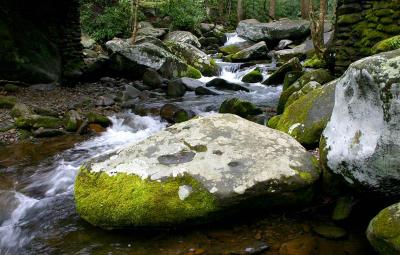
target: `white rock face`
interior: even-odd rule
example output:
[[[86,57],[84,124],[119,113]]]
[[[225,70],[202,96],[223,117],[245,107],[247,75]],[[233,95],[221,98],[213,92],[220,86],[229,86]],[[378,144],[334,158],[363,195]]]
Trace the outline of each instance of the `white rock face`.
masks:
[[[223,197],[242,194],[252,189],[258,184],[264,184],[262,189],[257,190],[257,194],[269,194],[288,188],[292,191],[301,188],[309,187],[319,176],[319,172],[311,161],[312,156],[294,139],[286,134],[243,119],[235,115],[227,114],[217,114],[210,116],[191,120],[171,127],[137,144],[127,147],[104,161],[96,160],[87,167],[92,172],[105,172],[112,176],[118,173],[126,173],[139,176],[143,179],[148,179],[162,181],[169,177],[175,177],[179,175],[188,174],[200,181],[209,192],[219,197]],[[179,191],[180,198],[184,200],[190,191],[189,187],[181,187]]]
[[[366,58],[352,64],[337,84],[336,88],[335,103],[331,119],[323,133],[326,138],[328,151],[327,158],[329,168],[345,177],[348,182],[362,184],[381,192],[396,193],[400,192],[400,68],[400,50],[381,54]]]

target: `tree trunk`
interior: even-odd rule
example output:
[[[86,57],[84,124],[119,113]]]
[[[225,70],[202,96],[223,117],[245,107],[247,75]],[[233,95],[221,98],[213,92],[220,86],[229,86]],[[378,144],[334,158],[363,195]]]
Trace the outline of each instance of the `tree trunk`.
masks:
[[[319,15],[317,15],[317,11],[315,10],[313,5],[311,1],[310,4],[310,9],[311,29],[311,33],[314,46],[315,50],[315,54],[316,54],[318,58],[323,59],[324,51],[325,51],[324,46],[324,26],[327,8],[327,4],[326,0],[321,0],[320,3],[319,11]]]
[[[270,18],[273,18],[271,19],[276,20],[276,0],[270,0],[269,13]]]
[[[300,0],[301,8],[301,16],[303,19],[307,19],[308,21],[310,14],[310,0]]]
[[[244,19],[244,13],[243,4],[243,0],[237,0],[237,16],[238,22],[239,22]]]
[[[133,20],[132,39],[131,37],[132,44],[135,44],[137,36],[138,28],[138,14],[139,4],[139,0],[132,0],[132,9],[134,10],[133,13],[134,17]]]

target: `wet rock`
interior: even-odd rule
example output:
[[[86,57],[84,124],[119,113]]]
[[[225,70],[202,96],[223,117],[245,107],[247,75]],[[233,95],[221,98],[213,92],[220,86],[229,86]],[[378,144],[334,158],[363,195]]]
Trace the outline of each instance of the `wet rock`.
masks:
[[[242,78],[242,82],[249,83],[257,83],[263,81],[263,76],[260,70],[260,69],[257,68],[248,73]]]
[[[313,231],[314,231],[319,235],[326,238],[331,239],[341,239],[346,237],[347,233],[348,232],[344,229],[336,226],[324,225],[321,225],[313,227]]]
[[[201,45],[197,37],[191,33],[187,31],[175,31],[168,33],[165,37],[165,41],[171,41],[180,43],[184,43],[189,44],[196,47],[197,48],[201,48]]]
[[[282,50],[286,48],[293,43],[293,41],[285,39],[286,40],[282,40],[277,44],[279,45],[275,48],[278,50]]]
[[[242,85],[229,82],[221,78],[216,78],[206,83],[206,87],[214,87],[218,89],[227,90],[240,91],[244,91],[248,92],[251,90],[246,87]]]
[[[269,85],[278,84],[282,84],[287,73],[290,72],[301,72],[303,68],[298,58],[293,58],[283,65],[278,68],[271,76],[269,76],[263,84]]]
[[[72,110],[68,112],[65,117],[65,127],[68,132],[76,132],[82,124],[83,122],[83,117],[77,111],[73,110]]]
[[[115,101],[111,98],[107,96],[101,96],[97,98],[95,105],[98,106],[102,106],[102,107],[114,105],[115,103]]]
[[[94,123],[90,123],[87,127],[87,129],[89,132],[100,133],[104,132],[107,130],[104,127],[99,124]]]
[[[252,46],[242,50],[230,56],[233,62],[249,61],[254,60],[267,59],[268,57],[268,50],[267,46],[265,42],[260,42]]]
[[[89,124],[92,123],[98,124],[105,128],[111,126],[112,123],[110,119],[105,116],[94,112],[91,112],[86,115],[86,119],[87,118]]]
[[[220,113],[229,113],[237,115],[241,117],[246,118],[253,115],[257,115],[261,113],[262,111],[255,106],[255,105],[250,102],[241,100],[237,98],[231,98],[233,99],[228,99],[223,102],[219,110]]]
[[[322,87],[314,87],[307,91],[302,92],[298,99],[286,107],[275,128],[292,136],[304,146],[308,148],[314,148],[318,147],[321,135],[327,124],[331,116],[334,105],[335,97],[335,92],[336,82],[332,82]],[[307,87],[306,85],[303,89]]]
[[[292,72],[288,72],[285,76],[283,86],[283,90],[285,90],[291,85],[297,81],[298,79],[304,75],[304,72],[302,71],[296,71]]]
[[[0,94],[0,109],[12,109],[16,103],[17,102],[17,98],[12,96],[1,96]]]
[[[161,87],[163,83],[163,79],[159,74],[158,72],[153,69],[147,69],[143,75],[142,79],[144,84],[152,88],[159,88]]]
[[[123,101],[127,101],[129,100],[138,98],[141,93],[141,91],[130,85],[126,85],[125,90],[123,93]]]
[[[200,86],[196,88],[195,93],[197,95],[222,95],[223,93],[214,89],[208,87],[202,86]]]
[[[394,255],[400,253],[400,203],[397,203],[382,210],[378,215],[373,218],[369,224],[367,231],[367,235],[368,239],[377,252],[382,255]]]
[[[400,161],[400,131],[399,127],[400,119],[400,107],[399,86],[400,74],[398,70],[400,63],[400,50],[390,52],[383,53],[359,60],[351,65],[346,72],[338,81],[336,87],[335,102],[332,115],[323,134],[327,144],[320,150],[326,152],[326,167],[344,178],[349,185],[365,190],[379,192],[387,196],[400,194],[400,173],[399,169]]]
[[[18,196],[16,192],[1,190],[0,191],[0,225],[2,225],[4,221],[8,220],[11,216],[15,209],[20,205],[20,200],[16,197]]]
[[[300,39],[305,38],[310,35],[310,22],[305,20],[295,20],[283,19],[275,22],[267,23],[261,23],[253,19],[248,20],[244,20],[240,21],[236,30],[239,36],[243,37],[256,42],[265,41],[270,43],[277,42],[284,39],[296,40]]]
[[[304,148],[288,135],[248,121],[232,114],[217,114],[212,116],[196,118],[170,127],[143,141],[125,148],[108,157],[93,159],[82,167],[75,182],[75,198],[77,211],[81,217],[94,225],[105,228],[120,228],[138,226],[174,226],[185,223],[192,224],[205,222],[215,219],[219,216],[225,217],[232,207],[241,208],[248,212],[249,204],[253,207],[270,207],[288,205],[303,205],[312,199],[313,185],[319,177],[319,169],[314,165],[312,157]],[[261,204],[254,203],[254,198],[262,198]],[[219,150],[223,153],[213,153]]]
[[[184,62],[189,65],[199,70],[203,75],[208,76],[214,76],[218,74],[219,70],[218,66],[212,58],[205,53],[194,46],[186,43],[181,42],[167,41],[166,44],[171,52],[178,57]]]
[[[334,77],[326,70],[324,69],[319,69],[307,72],[298,79],[295,83],[291,84],[286,88],[285,87],[279,99],[278,107],[277,110],[278,114],[282,114],[284,110],[287,102],[290,96],[294,93],[300,90],[306,85],[312,81],[314,81],[322,85],[323,85],[333,80]]]
[[[239,52],[254,45],[254,43],[249,41],[243,41],[245,42],[241,42],[225,46],[223,46],[219,48],[219,52],[223,53],[225,55],[231,55]]]
[[[200,81],[195,79],[189,78],[184,77],[179,79],[182,84],[184,84],[188,92],[189,91],[195,91],[197,87],[204,86],[204,83]]]
[[[60,129],[46,129],[41,127],[33,132],[34,136],[38,138],[53,137],[65,135],[67,133],[64,130]]]
[[[185,85],[182,80],[183,79],[177,79],[170,81],[168,84],[167,92],[167,96],[174,97],[183,97],[185,94],[187,90]]]
[[[184,109],[173,104],[166,104],[161,108],[160,112],[160,116],[164,119],[171,123],[179,123],[184,122],[194,117],[194,113],[190,111]]]
[[[355,201],[353,197],[347,196],[345,197],[343,197],[339,198],[335,205],[332,215],[332,219],[336,221],[341,221],[347,219],[350,215],[352,211]]]
[[[12,108],[10,113],[13,118],[29,116],[29,115],[33,115],[34,113],[32,109],[26,105],[21,103],[16,103],[13,108]]]

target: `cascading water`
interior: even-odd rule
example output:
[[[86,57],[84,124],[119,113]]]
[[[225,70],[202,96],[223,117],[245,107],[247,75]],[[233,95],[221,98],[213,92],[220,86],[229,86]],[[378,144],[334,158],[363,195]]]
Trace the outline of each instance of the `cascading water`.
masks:
[[[225,34],[227,38],[227,42],[223,45],[226,46],[239,43],[243,42],[247,41],[246,40],[238,36],[239,35],[235,32],[233,33],[227,33]]]
[[[34,239],[44,235],[39,233],[45,230],[49,233],[57,234],[57,231],[52,224],[57,225],[57,221],[67,218],[76,213],[72,204],[74,179],[80,166],[86,161],[94,157],[107,154],[128,144],[138,142],[159,131],[166,127],[166,124],[157,119],[150,117],[142,117],[127,113],[119,117],[112,117],[113,126],[101,135],[85,142],[78,144],[73,148],[62,153],[48,160],[37,166],[34,174],[27,177],[26,182],[31,183],[22,190],[16,191],[0,191],[0,199],[10,207],[10,212],[0,212],[0,255],[26,254],[29,247],[29,243]]]

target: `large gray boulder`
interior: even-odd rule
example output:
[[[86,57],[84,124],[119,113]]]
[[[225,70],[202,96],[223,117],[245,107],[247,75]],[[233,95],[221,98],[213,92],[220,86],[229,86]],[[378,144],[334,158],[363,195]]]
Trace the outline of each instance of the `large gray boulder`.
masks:
[[[369,190],[381,192],[387,195],[400,195],[400,81],[400,49],[362,59],[352,64],[337,83],[335,97],[335,104],[331,118],[323,134],[326,141],[326,154],[327,166],[335,173],[343,176],[349,184],[359,185]]]
[[[185,63],[166,49],[164,48],[149,42],[145,42],[140,44],[134,45],[131,44],[130,40],[126,40],[116,38],[107,42],[106,46],[110,54],[110,66],[114,71],[138,78],[141,78],[145,71],[149,68],[156,70],[166,78],[183,77],[188,76],[186,77],[201,78],[201,73],[194,68]]]
[[[181,43],[186,43],[194,46],[198,48],[201,48],[201,45],[197,37],[191,33],[187,31],[174,31],[172,32],[171,32],[166,35],[164,40],[167,41],[171,41]]]
[[[400,254],[400,203],[397,203],[382,210],[377,216],[373,218],[369,224],[367,231],[367,236],[370,242],[377,252],[382,255],[393,255]]]
[[[76,208],[81,217],[94,225],[106,228],[117,228],[137,226],[165,226],[186,223],[192,224],[211,220],[239,210],[251,211],[251,208],[267,208],[278,206],[300,205],[309,202],[313,193],[313,185],[319,177],[319,171],[315,164],[312,156],[298,143],[288,135],[230,114],[217,114],[212,116],[196,118],[173,126],[141,142],[129,146],[108,156],[95,159],[83,166],[78,174],[75,185]]]
[[[219,69],[216,63],[212,58],[202,51],[194,46],[190,44],[182,42],[166,41],[166,45],[173,54],[178,57],[184,62],[190,65],[199,70],[203,75],[208,76],[215,76],[219,73]]]
[[[236,30],[239,36],[243,37],[256,42],[265,41],[269,43],[274,42],[279,42],[280,40],[287,39],[296,40],[300,39],[305,38],[310,35],[310,22],[305,20],[293,20],[285,19],[269,23],[261,23],[253,19],[240,21]]]

